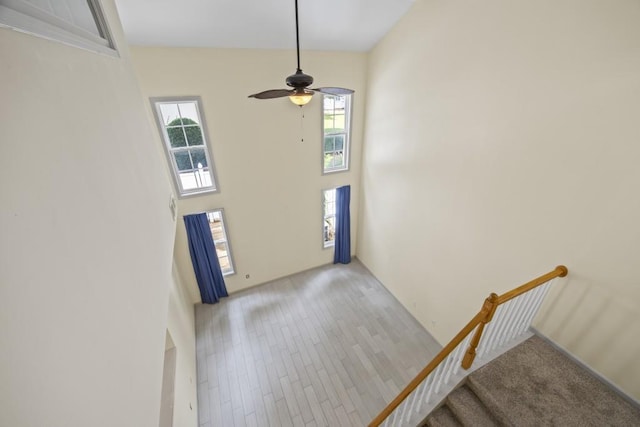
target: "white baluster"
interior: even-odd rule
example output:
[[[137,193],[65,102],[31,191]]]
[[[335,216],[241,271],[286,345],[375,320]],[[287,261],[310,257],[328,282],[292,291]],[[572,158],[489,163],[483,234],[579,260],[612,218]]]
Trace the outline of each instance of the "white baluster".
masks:
[[[542,293],[542,287],[538,287],[531,291],[531,297],[530,306],[525,316],[524,322],[524,327],[527,328],[530,326],[530,319],[535,315],[536,309],[536,303],[539,299]]]
[[[422,391],[420,394],[418,401],[418,405],[416,409],[416,412],[420,412],[423,403],[426,402],[426,392],[427,394],[429,388],[433,381],[434,376],[434,372],[433,371],[426,377],[424,382],[425,386],[424,386]]]
[[[533,305],[533,309],[531,314],[527,320],[527,328],[529,328],[533,319],[537,313],[549,289],[550,284],[548,283],[539,287],[540,291],[535,300]]]
[[[504,337],[505,343],[509,343],[515,334],[514,333],[518,320],[522,315],[524,311],[525,302],[524,295],[520,295],[513,300],[514,304],[514,314],[510,323],[507,329]]]
[[[463,350],[464,346],[463,348],[464,339],[454,350],[452,353],[452,365],[445,379],[445,384],[448,384],[452,375],[454,375],[457,370],[456,368],[459,363],[460,354]]]
[[[523,312],[519,321],[518,328],[521,332],[526,330],[528,327],[527,323],[527,319],[532,309],[532,303],[537,289],[533,289],[533,290],[526,293],[521,296],[525,302],[525,306]]]
[[[415,388],[414,391],[403,401],[401,405],[402,409],[401,409],[399,418],[400,422],[406,421],[405,420],[405,416],[409,408],[409,404],[408,400],[415,391]],[[400,408],[401,407],[397,408],[400,409]]]
[[[478,346],[477,354],[477,358],[481,359],[489,352],[492,344],[492,339],[495,334],[496,326],[496,317],[494,316],[493,320],[485,326],[485,330]]]
[[[499,345],[500,335],[501,331],[503,328],[507,318],[507,311],[509,307],[508,303],[501,305],[502,310],[501,310],[499,319],[497,319],[496,329],[494,335],[493,339],[492,350],[497,349]]]
[[[396,420],[398,416],[398,409],[400,408],[396,408],[392,414],[393,415],[392,417],[388,417],[388,419],[391,418],[391,426],[396,426]]]
[[[517,297],[512,300],[513,307],[514,307],[508,324],[503,333],[502,338],[501,345],[504,346],[508,345],[512,336],[513,328],[517,320],[521,313],[521,306],[526,302],[521,298]]]
[[[508,323],[507,327],[502,335],[502,338],[500,343],[503,347],[508,344],[511,338],[511,334],[513,330],[513,327],[521,313],[518,306],[526,306],[527,302],[524,298],[530,292],[528,292],[519,296],[510,301],[512,302],[514,308]]]
[[[517,298],[519,305],[518,313],[513,323],[510,336],[509,335],[508,341],[513,339],[521,334],[521,326],[526,314],[528,306],[528,293],[521,295]]]
[[[503,340],[503,336],[511,318],[513,310],[513,299],[504,304],[505,308],[500,324],[500,326],[497,332],[496,343],[496,348],[499,348],[502,344]]]
[[[524,330],[528,329],[530,324],[530,320],[534,314],[535,306],[534,301],[535,303],[536,298],[540,291],[539,287],[532,290],[528,295],[529,299],[528,306],[526,312],[524,316],[523,321],[521,328]]]
[[[520,334],[521,334],[528,330],[530,325],[531,320],[537,311],[535,307],[536,306],[535,302],[539,298],[543,296],[543,287],[548,286],[546,284],[532,290],[529,294],[529,301],[527,309],[523,315],[520,323],[518,327]]]
[[[419,385],[414,392],[413,395],[409,410],[409,413],[412,414],[415,412],[415,407],[416,403],[420,398],[420,397],[423,393],[423,391],[426,386],[427,381],[428,379],[428,375]]]
[[[420,387],[423,383],[424,381],[417,386],[405,400],[406,404],[405,407],[406,407],[405,412],[408,412],[410,416],[413,409],[414,404],[418,394],[418,391]],[[404,419],[404,415],[403,413],[403,417]]]
[[[434,373],[434,377],[432,382],[429,387],[429,389],[426,395],[425,402],[425,403],[429,403],[430,402],[431,396],[435,387],[435,385],[438,380],[441,370],[442,372],[443,365],[441,362],[436,369]]]
[[[451,354],[449,354],[445,360],[441,363],[443,365],[443,369],[441,374],[436,385],[435,391],[435,395],[439,393],[442,385],[443,384],[443,380],[447,374],[448,371],[452,360]]]
[[[461,367],[461,363],[467,348],[468,348],[470,341],[472,337],[472,333],[471,333],[467,335],[467,336],[462,342],[459,347],[461,348],[461,353],[459,356],[459,358],[454,366],[453,374],[457,374]]]
[[[502,306],[498,306],[495,312],[491,321],[485,326],[485,330],[479,344],[477,357],[481,358],[490,351],[493,344],[493,339],[494,339],[497,328],[498,319],[500,319],[503,308]]]
[[[493,321],[485,325],[484,330],[476,350],[476,359],[482,358],[482,357],[486,351],[489,341],[490,335],[494,328]],[[495,320],[495,315],[494,318]]]

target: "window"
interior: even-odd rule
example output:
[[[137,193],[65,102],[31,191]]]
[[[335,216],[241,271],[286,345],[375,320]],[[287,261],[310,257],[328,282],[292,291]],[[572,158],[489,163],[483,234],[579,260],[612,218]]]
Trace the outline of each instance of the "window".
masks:
[[[234,268],[224,220],[223,209],[218,209],[206,213],[214,242],[217,255],[223,275],[229,275],[235,273]]]
[[[214,169],[205,137],[206,129],[201,113],[201,103],[199,98],[166,98],[162,99],[151,99],[155,108],[157,122],[164,140],[165,149],[173,174],[175,185],[181,197],[217,191],[214,175]]]
[[[323,244],[325,248],[334,246],[335,232],[336,208],[336,189],[323,190]]]
[[[323,173],[327,173],[348,170],[349,166],[349,144],[350,122],[350,113],[351,95],[331,95],[323,94]]]
[[[14,29],[89,50],[115,55],[115,50],[99,0],[0,0],[0,26],[7,26]]]

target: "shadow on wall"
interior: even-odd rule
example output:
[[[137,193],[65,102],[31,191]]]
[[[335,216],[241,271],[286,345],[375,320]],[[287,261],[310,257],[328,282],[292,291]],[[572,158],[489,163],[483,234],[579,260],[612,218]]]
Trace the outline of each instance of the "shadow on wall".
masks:
[[[632,298],[627,299],[608,291],[603,285],[572,273],[563,285],[555,287],[542,308],[534,325],[537,329],[597,372],[608,378],[625,392],[636,399],[640,399],[640,366],[637,362],[640,358],[640,342],[636,339],[640,332],[640,316]]]

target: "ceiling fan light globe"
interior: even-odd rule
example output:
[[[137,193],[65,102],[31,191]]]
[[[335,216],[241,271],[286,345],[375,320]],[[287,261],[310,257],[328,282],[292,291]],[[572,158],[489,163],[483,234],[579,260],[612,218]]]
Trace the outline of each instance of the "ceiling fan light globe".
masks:
[[[290,95],[289,96],[290,101],[294,104],[298,106],[303,106],[310,102],[311,98],[312,98],[313,94],[312,92],[303,92],[299,93],[297,92]]]

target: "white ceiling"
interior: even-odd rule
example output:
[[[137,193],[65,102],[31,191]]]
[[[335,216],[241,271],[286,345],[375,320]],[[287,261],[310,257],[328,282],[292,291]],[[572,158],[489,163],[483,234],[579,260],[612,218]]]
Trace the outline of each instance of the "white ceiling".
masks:
[[[295,48],[295,23],[294,0],[115,0],[127,38],[130,44],[160,46],[283,49]],[[369,51],[409,9],[414,0],[299,0],[300,37],[301,50]]]

